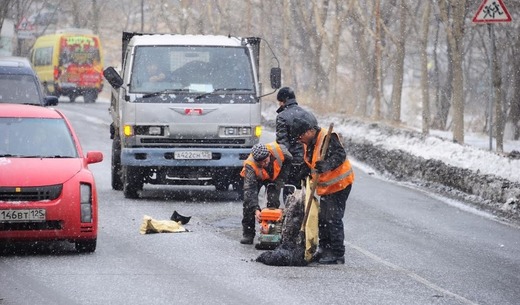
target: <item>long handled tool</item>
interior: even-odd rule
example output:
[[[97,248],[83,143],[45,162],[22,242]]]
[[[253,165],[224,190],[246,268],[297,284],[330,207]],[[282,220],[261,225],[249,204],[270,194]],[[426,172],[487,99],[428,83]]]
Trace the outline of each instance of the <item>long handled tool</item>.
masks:
[[[300,230],[298,238],[298,243],[303,243],[305,240],[305,229],[310,211],[318,181],[320,175],[321,174],[317,173],[312,181],[310,188],[310,196],[307,203],[304,216]],[[325,141],[322,148],[321,154],[317,160],[317,161],[325,159],[326,154],[330,141],[331,134],[333,129],[333,123],[331,123],[329,127]]]

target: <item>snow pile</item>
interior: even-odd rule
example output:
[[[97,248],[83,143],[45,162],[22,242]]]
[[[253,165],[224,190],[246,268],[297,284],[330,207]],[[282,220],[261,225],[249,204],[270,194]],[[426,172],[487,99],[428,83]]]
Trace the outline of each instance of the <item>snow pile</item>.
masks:
[[[334,130],[342,135],[347,147],[349,156],[355,162],[361,162],[377,171],[402,181],[407,181],[436,190],[440,193],[469,201],[502,216],[510,218],[520,218],[520,160],[516,157],[520,148],[520,141],[508,141],[504,149],[510,154],[500,154],[484,149],[489,142],[485,137],[475,138],[465,137],[470,145],[459,145],[450,140],[451,134],[445,133],[443,138],[440,131],[432,131],[432,135],[424,136],[418,131],[394,128],[378,123],[367,123],[333,116],[317,117],[321,126],[325,127],[334,122]],[[274,123],[276,116],[276,108],[271,105],[264,109],[263,114],[266,124],[274,129]]]

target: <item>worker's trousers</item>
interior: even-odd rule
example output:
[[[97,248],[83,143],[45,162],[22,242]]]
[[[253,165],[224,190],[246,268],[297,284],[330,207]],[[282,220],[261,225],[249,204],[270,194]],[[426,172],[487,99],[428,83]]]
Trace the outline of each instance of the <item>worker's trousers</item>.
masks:
[[[320,200],[319,225],[318,223],[319,231],[319,246],[325,255],[330,255],[338,257],[344,256],[345,251],[344,240],[344,228],[343,219],[345,211],[346,202],[350,193],[352,185],[349,185],[347,188],[332,194],[322,196]]]

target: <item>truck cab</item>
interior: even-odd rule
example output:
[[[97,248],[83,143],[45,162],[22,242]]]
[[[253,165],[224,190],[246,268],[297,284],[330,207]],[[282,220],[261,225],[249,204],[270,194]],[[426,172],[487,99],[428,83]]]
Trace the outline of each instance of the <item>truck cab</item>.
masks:
[[[139,198],[144,184],[159,184],[214,185],[217,191],[227,191],[230,187],[242,195],[242,180],[239,173],[254,144],[258,143],[261,132],[261,86],[259,80],[259,38],[243,38],[226,36],[123,33],[123,61],[121,75],[111,66],[103,73],[113,88],[110,109],[112,120],[111,128],[112,148],[112,188],[123,191],[126,198]],[[273,90],[280,87],[280,68],[273,68],[271,77]]]

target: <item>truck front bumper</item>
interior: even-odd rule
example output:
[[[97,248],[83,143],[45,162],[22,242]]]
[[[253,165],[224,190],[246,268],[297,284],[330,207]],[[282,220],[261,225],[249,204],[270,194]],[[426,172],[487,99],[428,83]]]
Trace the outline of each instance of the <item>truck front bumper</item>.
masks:
[[[127,166],[160,167],[242,167],[244,162],[251,152],[251,148],[152,148],[123,148],[121,152],[121,164]],[[200,155],[196,152],[206,151],[211,153],[211,159],[176,159],[175,152],[194,152],[193,156]]]

